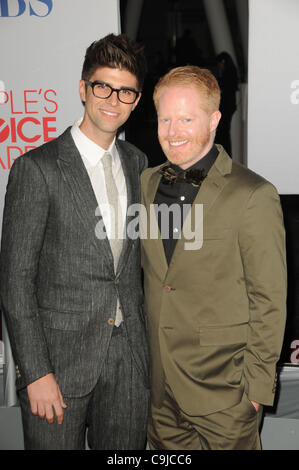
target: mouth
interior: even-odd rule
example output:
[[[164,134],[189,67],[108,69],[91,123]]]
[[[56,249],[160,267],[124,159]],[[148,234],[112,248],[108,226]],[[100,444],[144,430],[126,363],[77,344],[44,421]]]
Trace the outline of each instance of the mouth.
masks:
[[[169,144],[170,148],[178,148],[183,146],[187,144],[188,142],[188,140],[182,140],[180,141],[169,141]]]
[[[101,109],[101,111],[100,109],[101,113],[110,118],[117,118],[119,115],[119,113],[114,112],[106,110]]]

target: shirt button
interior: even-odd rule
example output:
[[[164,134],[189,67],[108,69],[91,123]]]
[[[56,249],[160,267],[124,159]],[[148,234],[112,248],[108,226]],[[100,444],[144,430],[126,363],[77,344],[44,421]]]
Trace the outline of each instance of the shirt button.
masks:
[[[167,285],[166,284],[163,288],[165,292],[169,293],[172,289],[171,286]]]
[[[113,318],[109,318],[107,322],[109,325],[114,325],[115,321]]]

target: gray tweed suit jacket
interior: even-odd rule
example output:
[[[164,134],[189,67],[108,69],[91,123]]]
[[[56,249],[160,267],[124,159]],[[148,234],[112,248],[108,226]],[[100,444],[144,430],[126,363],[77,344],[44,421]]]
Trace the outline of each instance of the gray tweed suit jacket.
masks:
[[[13,353],[17,369],[17,384],[18,389],[51,372],[55,374],[63,395],[75,397],[86,395],[97,382],[112,333],[118,292],[128,338],[135,365],[146,387],[149,387],[148,345],[146,336],[143,309],[143,296],[140,272],[140,240],[126,238],[115,275],[113,258],[108,239],[98,239],[94,231],[100,219],[96,212],[97,202],[85,167],[71,136],[69,127],[60,137],[30,152],[16,160],[11,170],[7,190],[3,222],[2,245],[0,259],[0,284],[1,308],[6,318]],[[139,175],[146,166],[146,155],[127,142],[116,140],[127,184],[128,205],[140,202],[140,188]],[[131,221],[127,215],[127,225]]]

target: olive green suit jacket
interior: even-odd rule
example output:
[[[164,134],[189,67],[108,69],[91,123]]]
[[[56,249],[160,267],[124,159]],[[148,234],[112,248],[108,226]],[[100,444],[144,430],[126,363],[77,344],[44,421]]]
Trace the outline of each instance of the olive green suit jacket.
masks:
[[[145,309],[149,333],[152,365],[152,401],[158,408],[163,402],[166,379],[180,408],[189,415],[205,415],[237,405],[245,391],[249,399],[265,405],[272,405],[275,393],[276,365],[281,352],[286,316],[286,273],[285,234],[279,196],[274,186],[255,173],[232,161],[221,146],[217,145],[220,153],[200,189],[188,215],[193,221],[194,230],[196,207],[203,207],[202,227],[197,223],[197,237],[201,242],[196,249],[190,249],[184,234],[185,220],[181,236],[177,243],[169,267],[166,260],[160,232],[154,237],[156,220],[150,207],[153,203],[161,177],[159,170],[161,166],[145,170],[142,175],[143,203],[147,210],[148,218],[143,226],[142,263],[144,271]]]

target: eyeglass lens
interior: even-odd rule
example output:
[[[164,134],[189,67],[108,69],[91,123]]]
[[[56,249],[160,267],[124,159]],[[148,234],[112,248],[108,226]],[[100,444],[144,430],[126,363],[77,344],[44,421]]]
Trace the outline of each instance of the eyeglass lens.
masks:
[[[122,102],[128,104],[133,103],[136,99],[138,94],[136,91],[129,89],[123,88],[125,89],[117,89],[119,90],[114,89],[109,85],[105,83],[97,83],[93,85],[93,92],[96,97],[101,98],[105,98],[103,99],[110,97],[113,91],[117,92],[118,99]]]

